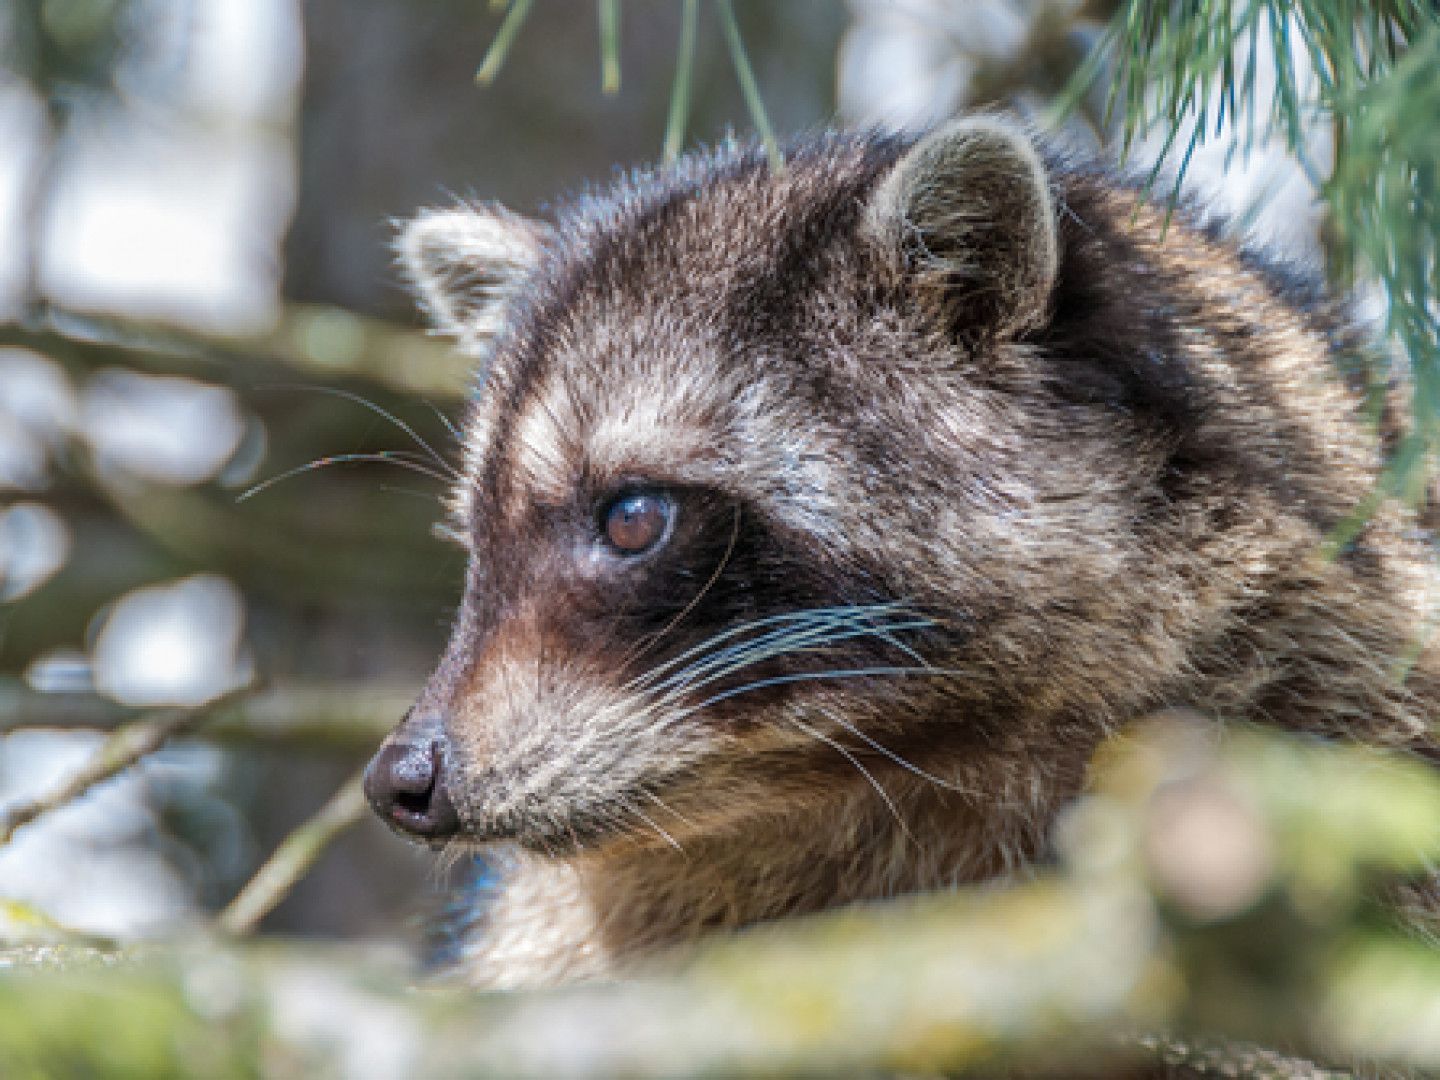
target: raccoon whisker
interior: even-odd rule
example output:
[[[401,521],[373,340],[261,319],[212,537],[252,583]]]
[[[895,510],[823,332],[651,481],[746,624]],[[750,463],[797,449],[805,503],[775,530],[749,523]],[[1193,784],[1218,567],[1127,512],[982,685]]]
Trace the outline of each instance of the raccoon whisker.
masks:
[[[826,619],[797,627],[785,627],[754,638],[743,640],[709,654],[666,681],[666,685],[688,674],[692,675],[748,654],[761,653],[772,655],[830,639],[830,635],[840,635],[852,629],[852,623],[847,620]],[[867,628],[860,633],[870,632]]]
[[[825,627],[810,629],[786,635],[768,635],[771,640],[734,646],[704,663],[693,665],[662,683],[657,689],[671,691],[671,695],[696,690],[742,670],[778,656],[818,651],[833,644],[858,638],[876,636],[897,647],[924,668],[931,666],[913,650],[901,644],[893,635],[897,631],[928,628],[934,624],[927,618],[857,629],[844,626],[837,628]]]
[[[431,402],[425,400],[424,404],[430,409],[445,428],[452,439],[458,444],[463,444],[464,438],[460,429],[442,410]],[[459,473],[456,469],[457,479],[459,479]]]
[[[657,794],[648,790],[642,790],[643,794],[660,808],[673,816],[689,828],[694,829],[695,825],[692,821],[669,805]]]
[[[669,684],[675,676],[665,679],[658,687],[654,686],[656,680],[697,657],[702,661],[722,651],[716,647],[721,643],[760,627],[773,624],[783,619],[793,620],[799,616],[789,615],[785,616],[775,616],[729,628],[706,639],[700,643],[634,677],[625,684],[627,689],[660,689]],[[752,638],[750,642],[740,642],[727,648],[742,647],[756,640]]]
[[[795,673],[759,680],[716,694],[687,710],[687,715],[740,695],[777,686],[810,681],[919,675],[934,677],[967,677],[969,673],[961,670],[925,667],[878,666],[874,667]]]
[[[637,817],[652,829],[680,854],[686,855],[683,845],[668,832],[642,810],[627,800],[625,804],[626,811]]]
[[[911,629],[919,629],[933,627],[935,623],[928,619],[924,619],[909,624],[893,625],[876,629],[872,634],[907,656],[921,667],[930,667],[929,662],[915,650],[892,635],[892,631]]]
[[[438,855],[433,867],[433,881],[437,882],[452,871],[468,853],[468,846],[458,837],[453,837],[446,840]]]
[[[657,644],[695,608],[717,581],[733,554],[738,537],[740,518],[740,512],[738,506],[733,514],[731,534],[725,551],[712,573],[703,586],[684,608],[658,631],[644,639],[622,660],[622,667],[643,655]]]
[[[833,748],[840,754],[866,779],[882,800],[894,818],[902,833],[910,842],[915,842],[915,838],[904,820],[892,798],[875,777],[847,747],[824,733],[806,724],[791,715],[789,721],[804,733]]]
[[[874,631],[881,616],[893,615],[902,618],[913,617],[897,607],[886,606],[882,609],[830,609],[779,616],[738,627],[709,639],[709,648],[698,647],[676,661],[689,658],[690,662],[681,670],[662,680],[656,689],[667,688],[758,650],[777,649],[781,652],[831,636],[854,631],[863,634]],[[755,637],[745,638],[722,648],[713,648],[716,644],[750,628],[778,622],[779,626]]]
[[[645,684],[693,658],[710,652],[721,643],[750,632],[768,627],[827,618],[843,617],[870,613],[879,614],[904,609],[904,602],[894,601],[870,605],[855,605],[790,612],[769,616],[727,628],[632,680],[630,685]]]
[[[904,621],[854,626],[848,620],[833,626],[819,626],[796,632],[794,640],[780,639],[776,648],[753,660],[747,660],[744,666],[785,653],[807,651],[836,642],[861,637],[873,636],[885,641],[922,666],[929,664],[922,656],[893,636],[893,632],[933,627],[934,622],[928,618],[907,613],[897,613]]]
[[[712,675],[702,682],[707,684],[734,672],[778,656],[805,653],[816,653],[842,641],[874,636],[898,646],[892,632],[926,628],[932,625],[928,620],[921,619],[853,629],[842,627],[837,629],[821,628],[812,633],[798,634],[792,639],[781,639],[772,647],[742,657],[740,662]],[[926,663],[912,649],[902,649],[922,666]]]
[[[423,459],[417,459],[408,451],[383,451],[379,452],[353,453],[326,456],[287,470],[247,489],[236,497],[236,502],[243,502],[283,481],[304,473],[335,465],[365,462],[389,464],[416,472],[446,484],[452,482],[449,477],[424,464]]]
[[[357,393],[337,387],[316,386],[310,388],[317,392],[341,398],[362,406],[391,423],[412,439],[428,456],[430,460],[444,471],[450,480],[458,481],[462,479],[461,473],[410,425],[375,402]],[[440,417],[457,441],[462,441],[452,425],[432,404],[431,409]]]
[[[848,640],[869,635],[869,631],[854,631],[831,628],[821,628],[784,636],[775,636],[752,647],[740,646],[725,650],[722,654],[691,667],[667,680],[655,690],[661,692],[661,700],[670,704],[689,694],[778,656],[824,655],[830,646]]]
[[[676,705],[706,688],[744,672],[779,656],[796,657],[814,657],[818,662],[836,654],[827,646],[842,639],[842,635],[835,638],[812,642],[790,642],[749,654],[740,654],[724,665],[708,664],[688,673],[689,678],[666,687],[658,700],[665,705]]]
[[[856,726],[828,709],[820,709],[821,713],[830,721],[841,727],[896,764],[918,777],[941,788],[970,799],[989,798],[993,804],[1007,807],[1019,805],[1010,801],[996,801],[993,796],[986,796],[981,793],[946,780],[925,770],[879,742]]]

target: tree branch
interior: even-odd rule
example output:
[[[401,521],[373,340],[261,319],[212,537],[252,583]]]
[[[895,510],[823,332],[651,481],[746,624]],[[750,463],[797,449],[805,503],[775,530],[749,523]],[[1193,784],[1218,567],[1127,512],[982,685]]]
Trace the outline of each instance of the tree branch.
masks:
[[[352,776],[313,817],[292,831],[218,917],[215,923],[222,932],[233,935],[244,935],[252,932],[265,915],[278,905],[308,871],[331,842],[365,815],[368,806],[362,790],[363,771]]]
[[[383,682],[336,685],[306,682],[273,683],[266,689],[207,706],[201,737],[216,743],[303,746],[367,754],[402,715],[413,699],[414,688],[411,684]],[[0,734],[21,729],[113,729],[133,716],[133,711],[97,695],[34,694],[0,682]]]
[[[45,815],[75,801],[96,785],[115,776],[160,747],[172,737],[201,723],[222,703],[243,696],[248,691],[238,690],[227,696],[202,706],[167,710],[125,725],[114,730],[86,765],[48,794],[13,805],[0,816],[0,847],[8,844],[18,830]]]

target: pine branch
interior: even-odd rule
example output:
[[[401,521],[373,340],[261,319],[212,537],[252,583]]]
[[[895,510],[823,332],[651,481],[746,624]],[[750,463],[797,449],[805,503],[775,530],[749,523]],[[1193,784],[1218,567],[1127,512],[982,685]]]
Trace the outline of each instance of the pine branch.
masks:
[[[1345,287],[1366,275],[1382,286],[1387,306],[1386,331],[1407,362],[1413,394],[1415,448],[1393,462],[1385,477],[1385,493],[1418,499],[1440,449],[1440,292],[1440,141],[1434,137],[1436,116],[1440,116],[1440,8],[1420,0],[1387,0],[1366,4],[1345,0],[1197,0],[1185,3],[1127,0],[1111,23],[1103,45],[1067,97],[1071,104],[1110,64],[1113,76],[1106,113],[1118,111],[1124,151],[1156,129],[1166,134],[1150,180],[1166,162],[1175,163],[1177,192],[1195,147],[1211,138],[1228,138],[1231,152],[1244,154],[1261,136],[1277,131],[1328,205],[1330,275]],[[1333,130],[1334,161],[1328,172],[1309,156],[1308,132],[1323,119]],[[1262,49],[1274,59],[1274,92],[1262,98],[1257,75]],[[1371,381],[1383,386],[1389,373],[1380,369]],[[1177,138],[1188,125],[1192,133],[1183,143]]]
[[[716,0],[716,8],[738,81],[752,121],[762,140],[772,169],[777,171],[783,167],[784,159],[772,129],[734,12],[732,0]]]
[[[602,92],[609,95],[619,92],[621,79],[619,52],[620,0],[598,0],[599,35],[601,48]]]
[[[533,0],[515,0],[508,7],[505,17],[492,43],[475,75],[475,80],[478,84],[487,85],[492,82],[498,74],[529,13]]]
[[[783,156],[773,130],[748,55],[731,0],[716,0],[715,8],[744,102],[773,169],[783,167]],[[694,56],[698,18],[698,0],[684,0],[674,83],[672,87],[663,144],[663,159],[672,162],[682,149],[692,90]],[[530,12],[533,0],[518,0],[505,6],[505,15],[474,77],[477,84],[488,85],[497,77]],[[608,94],[618,91],[620,83],[619,41],[619,0],[598,0],[599,41],[602,71],[602,91]]]
[[[663,145],[663,160],[673,162],[683,148],[693,86],[695,49],[697,32],[699,0],[683,0],[682,21],[677,50],[676,66],[667,115],[667,122]]]

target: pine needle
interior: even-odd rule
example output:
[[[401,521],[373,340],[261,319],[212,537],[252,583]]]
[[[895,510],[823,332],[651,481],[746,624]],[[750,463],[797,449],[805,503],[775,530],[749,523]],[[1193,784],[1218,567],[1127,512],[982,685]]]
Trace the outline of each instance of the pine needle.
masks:
[[[482,85],[489,85],[498,74],[514,41],[521,29],[530,11],[533,0],[514,0],[508,6],[508,11],[491,45],[475,75],[475,81]]]
[[[663,158],[667,163],[675,160],[683,148],[693,87],[694,60],[697,34],[699,0],[683,0],[681,29],[678,46],[674,81],[672,87],[663,146]]]
[[[602,92],[610,96],[619,92],[621,80],[619,50],[620,0],[598,0],[598,10],[599,32],[602,62]]]
[[[756,80],[748,58],[731,0],[716,0],[716,8],[743,97],[752,120],[764,144],[772,169],[779,171],[784,166],[783,156],[770,124]]]

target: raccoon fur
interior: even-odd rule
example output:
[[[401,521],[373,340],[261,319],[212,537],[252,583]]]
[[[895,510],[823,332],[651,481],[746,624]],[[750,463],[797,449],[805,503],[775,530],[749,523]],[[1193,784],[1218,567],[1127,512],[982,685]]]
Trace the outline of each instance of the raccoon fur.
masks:
[[[796,142],[777,171],[756,148],[730,146],[624,179],[537,222],[482,204],[422,213],[402,234],[401,255],[429,313],[480,364],[452,520],[470,555],[464,595],[448,649],[415,706],[373,760],[366,787],[377,812],[396,829],[437,846],[485,849],[499,881],[462,958],[469,979],[508,987],[606,975],[708,932],[857,901],[990,879],[1043,857],[1052,820],[1081,787],[1096,744],[1133,720],[1167,707],[1434,754],[1435,655],[1427,650],[1402,681],[1394,671],[1421,638],[1432,552],[1409,511],[1384,505],[1334,559],[1321,545],[1376,490],[1385,438],[1336,364],[1359,339],[1317,291],[1094,167],[1068,161],[1002,118],[972,116],[921,137],[837,133]]]

